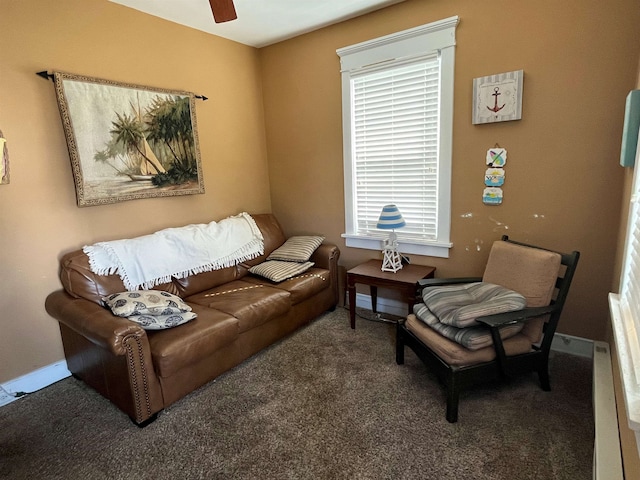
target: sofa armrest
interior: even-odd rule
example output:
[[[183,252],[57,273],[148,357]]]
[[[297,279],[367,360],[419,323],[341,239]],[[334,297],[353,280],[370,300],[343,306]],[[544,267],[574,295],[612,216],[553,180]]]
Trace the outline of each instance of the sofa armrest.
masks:
[[[119,356],[126,355],[126,349],[124,343],[125,338],[133,336],[146,339],[146,332],[141,327],[126,319],[113,315],[109,310],[86,299],[70,297],[63,289],[49,295],[45,302],[45,308],[49,314],[74,331],[96,345],[109,351],[113,354]]]
[[[328,243],[322,243],[311,256],[310,261],[314,262],[314,267],[322,268],[330,270],[337,267],[337,263],[340,253],[339,249],[336,245]]]
[[[340,255],[340,250],[336,245],[329,243],[322,243],[311,256],[310,261],[314,262],[316,268],[323,268],[329,270],[330,274],[332,294],[333,296],[333,306],[337,305],[339,301],[339,283],[338,262]]]
[[[114,315],[107,309],[89,300],[71,297],[62,289],[49,295],[44,303],[48,313],[59,321],[68,368],[76,376],[110,400],[133,419],[135,423],[142,426],[154,419],[157,412],[164,408],[164,402],[159,380],[155,373],[148,337],[145,330],[129,320]]]

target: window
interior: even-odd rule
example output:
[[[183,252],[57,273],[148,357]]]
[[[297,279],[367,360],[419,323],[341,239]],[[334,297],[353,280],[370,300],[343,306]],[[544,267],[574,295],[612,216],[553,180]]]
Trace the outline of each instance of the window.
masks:
[[[613,327],[627,412],[630,428],[635,431],[636,440],[640,451],[640,148],[638,148],[635,160],[635,170],[629,208],[629,212],[623,262],[623,269],[620,279],[619,294],[610,294],[609,301]]]
[[[455,34],[458,17],[451,18],[337,50],[341,60],[342,80],[346,231],[344,235],[347,246],[379,250],[387,233],[375,228],[382,206],[395,202],[408,225],[397,232],[401,252],[444,257],[449,256],[452,128],[453,112],[453,86]]]

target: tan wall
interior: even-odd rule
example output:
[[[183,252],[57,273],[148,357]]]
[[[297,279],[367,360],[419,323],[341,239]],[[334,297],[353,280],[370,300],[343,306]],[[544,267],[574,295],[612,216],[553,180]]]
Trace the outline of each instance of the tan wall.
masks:
[[[0,128],[8,140],[11,166],[11,184],[0,186],[0,362],[0,383],[63,359],[58,323],[46,314],[43,306],[46,295],[59,287],[57,260],[62,253],[92,242],[144,234],[166,227],[217,220],[240,211],[271,212],[258,53],[255,49],[177,25],[104,0],[46,0],[2,1],[0,22]],[[196,104],[206,194],[131,201],[113,205],[77,208],[72,173],[52,83],[34,74],[46,68],[142,85],[185,90],[207,95],[210,100]]]
[[[379,252],[344,247],[343,167],[339,60],[335,49],[459,14],[456,51],[452,221],[451,238],[454,245],[449,260],[412,256],[415,263],[436,265],[440,276],[480,273],[492,242],[505,233],[517,239],[561,250],[581,250],[582,257],[559,331],[593,339],[603,339],[608,315],[607,296],[612,284],[624,171],[618,164],[625,98],[635,84],[636,64],[640,49],[637,39],[640,11],[635,0],[600,2],[595,0],[545,1],[408,0],[400,4],[261,50],[273,212],[294,232],[323,232],[342,249],[341,263],[349,268],[368,258],[381,256]],[[471,122],[472,78],[519,69],[524,69],[523,120],[475,127]],[[508,150],[503,205],[486,206],[481,202],[485,152],[497,143]]]

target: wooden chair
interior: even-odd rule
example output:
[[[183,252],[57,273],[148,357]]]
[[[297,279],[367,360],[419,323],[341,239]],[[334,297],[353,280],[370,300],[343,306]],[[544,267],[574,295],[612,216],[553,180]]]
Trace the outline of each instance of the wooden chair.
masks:
[[[446,386],[447,400],[446,419],[452,423],[457,422],[459,395],[461,390],[474,385],[526,372],[537,372],[543,390],[550,391],[548,360],[551,345],[579,259],[579,252],[561,253],[510,240],[504,235],[501,240],[494,243],[482,278],[426,279],[419,282],[421,297],[419,301],[423,301],[424,288],[436,286],[468,284],[472,282],[485,282],[498,285],[519,293],[526,298],[526,307],[520,310],[483,316],[475,319],[474,335],[482,333],[486,338],[487,347],[470,349],[443,335],[419,319],[415,313],[427,308],[425,304],[415,304],[414,313],[397,324],[396,345],[396,361],[398,365],[404,364],[404,346],[409,346]],[[470,333],[465,329],[453,329],[460,334]]]

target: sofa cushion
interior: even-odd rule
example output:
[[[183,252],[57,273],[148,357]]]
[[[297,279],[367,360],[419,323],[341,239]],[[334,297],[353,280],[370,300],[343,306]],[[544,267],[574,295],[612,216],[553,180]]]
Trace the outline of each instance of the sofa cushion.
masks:
[[[320,245],[323,241],[325,237],[321,236],[293,236],[286,240],[286,242],[271,253],[267,258],[267,260],[278,260],[292,262],[307,262],[313,253]]]
[[[264,239],[264,254],[253,259],[244,262],[238,265],[240,276],[247,274],[248,268],[263,262],[269,254],[284,243],[286,238],[282,229],[276,217],[272,214],[256,214],[251,216],[263,235]]]
[[[314,264],[310,262],[301,263],[275,260],[268,260],[258,265],[254,266],[249,269],[249,272],[255,275],[261,276],[277,283],[285,280],[300,274],[311,268]]]
[[[291,307],[290,292],[263,284],[256,284],[240,280],[228,283],[191,296],[184,299],[191,304],[198,304],[219,310],[237,318],[239,322],[239,334],[263,324],[276,317],[286,314]]]
[[[326,269],[312,267],[304,273],[288,279],[277,284],[276,287],[287,291],[291,294],[290,300],[292,305],[296,305],[301,302],[315,295],[325,289],[330,287],[331,283],[330,278],[330,271]],[[260,277],[249,275],[243,278],[243,281],[256,284],[261,284],[274,285],[270,281]]]
[[[230,315],[214,309],[192,304],[193,313],[197,314],[197,318],[190,322],[173,329],[147,332],[151,352],[155,369],[160,377],[168,377],[193,363],[197,362],[230,344],[238,338],[238,320]]]
[[[422,293],[423,302],[429,310],[441,323],[460,328],[477,325],[476,318],[483,316],[523,309],[526,305],[526,298],[519,293],[501,286],[485,282],[477,282],[466,284],[439,286],[425,288]]]
[[[136,291],[129,291],[112,294],[107,296],[102,299],[105,305],[109,307],[114,315],[125,317],[147,315],[161,315],[165,316],[173,314],[179,314],[191,311],[191,307],[184,302],[180,297],[163,291],[151,290],[140,290]]]
[[[238,278],[238,269],[234,266],[201,273],[192,275],[179,279],[173,277],[173,281],[181,297],[185,298],[196,293],[230,282]]]

